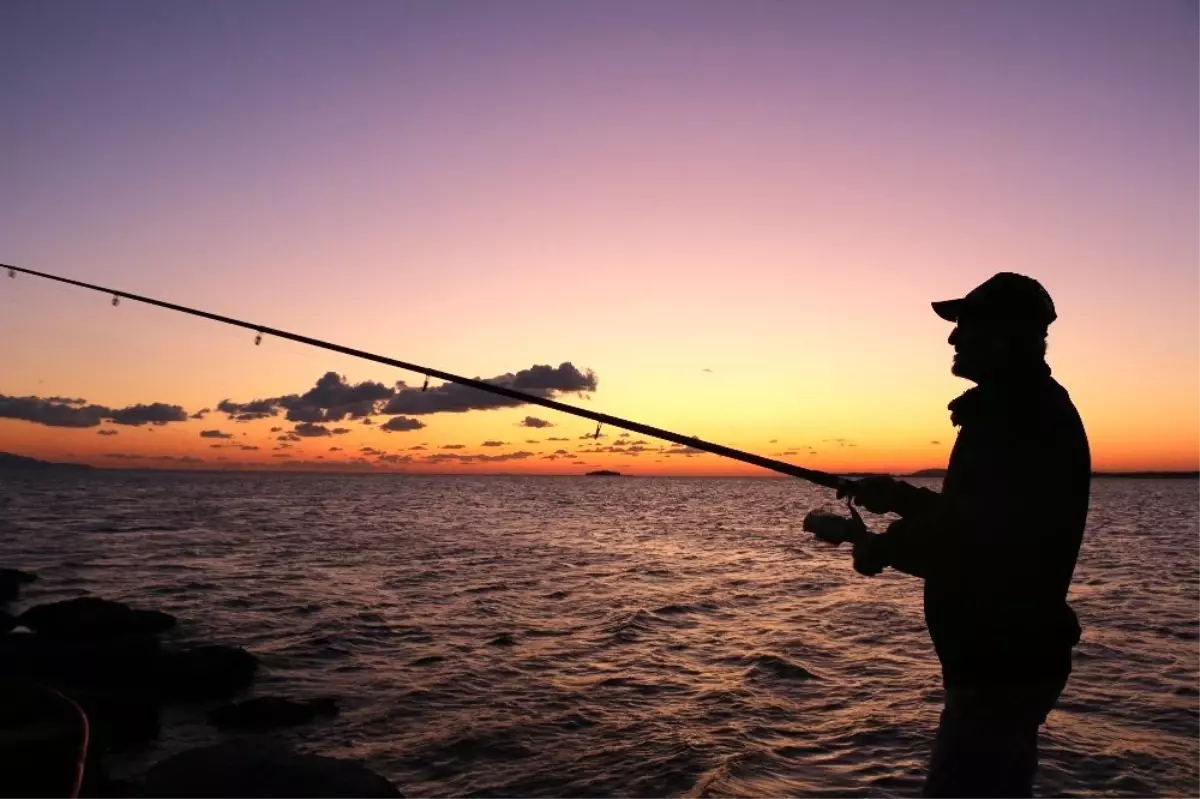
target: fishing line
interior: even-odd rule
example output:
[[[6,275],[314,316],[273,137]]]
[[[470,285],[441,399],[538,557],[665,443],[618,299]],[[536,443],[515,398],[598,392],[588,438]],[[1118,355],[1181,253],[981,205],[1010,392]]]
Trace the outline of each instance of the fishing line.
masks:
[[[410,363],[298,334],[197,309],[17,266],[0,264],[0,269],[7,269],[10,279],[22,273],[111,295],[114,307],[123,298],[251,330],[256,332],[255,345],[261,344],[264,334],[425,375],[422,391],[427,391],[430,377],[523,402],[537,405],[597,422],[594,438],[598,439],[602,425],[608,425],[795,477],[842,492],[853,493],[854,481],[836,475],[795,465],[613,416],[588,410],[502,386]]]

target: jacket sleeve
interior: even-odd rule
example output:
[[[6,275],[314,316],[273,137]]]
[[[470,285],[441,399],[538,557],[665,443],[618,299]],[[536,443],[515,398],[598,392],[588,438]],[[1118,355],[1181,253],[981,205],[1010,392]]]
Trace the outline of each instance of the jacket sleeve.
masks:
[[[896,513],[903,518],[923,517],[928,516],[935,512],[941,499],[940,493],[927,488],[916,486],[904,481],[900,481],[900,491]]]
[[[878,537],[877,546],[881,548],[883,561],[899,571],[922,578],[927,576],[929,553],[931,545],[931,526],[942,506],[942,495],[938,492],[900,480],[895,512],[902,517],[891,524],[886,532]]]
[[[929,521],[913,518],[901,518],[890,525],[887,531],[880,536],[885,553],[885,561],[894,569],[923,579],[928,576],[932,536]]]

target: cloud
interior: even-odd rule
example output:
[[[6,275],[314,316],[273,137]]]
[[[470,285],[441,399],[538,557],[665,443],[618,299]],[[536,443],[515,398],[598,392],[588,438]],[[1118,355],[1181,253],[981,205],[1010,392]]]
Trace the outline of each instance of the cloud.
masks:
[[[461,412],[519,406],[525,402],[453,383],[444,384],[426,389],[402,386],[382,409],[382,413],[419,415],[441,412]],[[577,393],[595,391],[598,383],[595,373],[590,370],[584,373],[567,361],[557,367],[537,365],[513,374],[509,373],[481,381],[494,385],[506,387],[539,397],[548,398],[560,393]]]
[[[930,442],[932,445],[940,445],[940,441],[936,440],[934,440]]]
[[[292,428],[292,432],[305,438],[319,438],[323,435],[334,435],[327,426],[321,425],[315,425],[311,422],[305,422],[301,425],[297,425]]]
[[[139,404],[118,409],[92,404],[86,404],[84,400],[72,399],[68,402],[54,401],[65,399],[57,397],[45,399],[34,396],[19,397],[0,395],[0,418],[12,418],[54,427],[94,427],[107,420],[119,425],[138,426],[146,424],[161,425],[177,421],[185,421],[189,417],[182,407],[163,403]]]
[[[696,449],[692,447],[675,444],[670,447],[662,450],[664,456],[682,455],[686,457],[692,457],[698,455],[702,455],[709,454],[702,450]]]
[[[774,444],[778,443],[778,439],[772,439],[767,443]]]
[[[274,433],[282,432],[283,428],[278,426],[274,426],[270,428],[269,432]]]
[[[111,429],[102,429],[97,431],[97,434],[103,436],[114,436],[119,434],[119,431]]]
[[[712,373],[715,371],[712,369],[707,367],[702,369],[703,372],[708,373]]]
[[[106,453],[103,457],[119,459],[155,461],[165,461],[185,463],[203,463],[204,459],[192,456],[156,455],[152,456],[121,453]]]
[[[539,440],[529,439],[525,440],[526,445],[527,444],[534,445],[541,443]]]
[[[505,446],[507,442],[496,440],[486,440],[479,446],[486,447],[496,447]]]
[[[336,452],[343,451],[341,447],[335,447],[330,447],[328,451],[331,452]]]
[[[532,416],[527,416],[517,425],[532,428],[545,428],[554,426],[551,422]]]
[[[210,408],[203,408],[190,416],[191,419],[201,420],[204,419],[207,414],[212,412]]]
[[[601,432],[598,436],[594,433],[589,433],[578,437],[578,440],[595,440],[599,438],[609,438],[608,434]]]
[[[414,458],[410,455],[384,454],[378,456],[377,461],[382,463],[401,464],[411,463]]]
[[[546,439],[547,442],[565,442],[572,440],[568,437],[553,437],[553,436]]]
[[[418,415],[439,412],[457,412],[522,405],[523,401],[497,396],[453,383],[447,383],[424,390],[398,382],[394,388],[372,380],[351,385],[343,376],[331,371],[321,376],[306,393],[256,399],[242,404],[226,398],[215,407],[234,421],[244,422],[277,416],[283,411],[287,420],[295,423],[318,424],[340,421],[348,417],[372,425],[371,415],[376,413]],[[550,397],[560,393],[579,393],[595,391],[598,379],[591,370],[581,371],[567,361],[559,366],[537,365],[514,374],[508,373],[483,381],[542,397]],[[549,422],[530,416],[521,425],[533,427],[552,426]]]
[[[260,449],[260,447],[255,445],[241,445],[238,449],[245,451],[256,451]]]
[[[452,450],[465,449],[465,445],[461,444],[448,444],[441,447],[442,450]]]
[[[215,429],[211,430],[204,430],[199,433],[200,437],[205,438],[228,439],[233,437],[233,434],[229,433],[225,433]]]
[[[419,420],[410,418],[405,416],[395,416],[380,426],[380,429],[389,432],[406,432],[424,428],[427,425]]]
[[[367,381],[352,385],[335,372],[329,371],[319,379],[314,387],[300,397],[306,403],[324,408],[335,408],[390,398],[395,393],[393,389],[379,382]]]
[[[517,451],[517,452],[497,454],[498,455],[483,455],[477,456],[479,460],[486,462],[500,462],[526,459],[534,457],[535,453],[527,451]]]
[[[509,453],[505,453],[494,455],[477,455],[439,452],[424,457],[423,462],[436,464],[445,462],[470,463],[493,462],[502,462],[527,459],[535,456],[533,452],[523,451]]]
[[[362,446],[359,450],[360,452],[368,454],[382,454],[382,451],[369,446]]]
[[[110,411],[109,417],[113,423],[131,426],[140,426],[144,424],[164,425],[171,422],[187,421],[188,413],[180,406],[156,402],[149,404],[138,404],[121,409]]]
[[[300,436],[294,433],[289,432],[285,434],[277,436],[275,440],[282,441],[297,442],[302,440]]]
[[[331,431],[333,435],[342,435],[350,433],[352,431],[348,428],[338,427]]]
[[[562,455],[565,456],[570,454],[567,450],[563,449],[557,449],[554,454],[558,455]]]
[[[628,432],[623,432],[619,434],[618,438],[628,438],[632,435]]]
[[[370,417],[366,417],[360,422],[364,425],[371,425],[375,424],[374,420]]]
[[[272,455],[273,458],[290,458],[293,456],[289,453],[277,453]]]
[[[248,403],[235,403],[231,400],[226,399],[217,404],[217,410],[227,414],[232,420],[247,421],[275,416],[278,414],[277,403],[275,399],[258,399]]]
[[[311,423],[336,422],[346,418],[361,419],[374,412],[376,403],[394,396],[395,390],[377,382],[367,381],[351,385],[340,375],[330,370],[317,380],[315,386],[303,394],[293,394],[255,400],[248,403],[237,403],[227,399],[218,404],[217,408],[231,417],[243,421],[278,415],[282,411],[286,411],[285,418],[289,421],[299,423]]]
[[[427,450],[427,447],[423,445],[414,445],[416,446],[409,447],[409,451],[423,451]]]

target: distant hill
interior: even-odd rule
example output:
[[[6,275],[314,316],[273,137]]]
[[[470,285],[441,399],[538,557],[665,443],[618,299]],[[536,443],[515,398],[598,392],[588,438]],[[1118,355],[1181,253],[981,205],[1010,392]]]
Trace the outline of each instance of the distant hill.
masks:
[[[0,452],[0,471],[33,471],[68,470],[89,471],[95,468],[84,464],[52,462],[44,461],[33,458],[4,452]]]
[[[594,470],[586,473],[586,476],[606,476],[610,477],[621,476],[620,472],[609,470]]]

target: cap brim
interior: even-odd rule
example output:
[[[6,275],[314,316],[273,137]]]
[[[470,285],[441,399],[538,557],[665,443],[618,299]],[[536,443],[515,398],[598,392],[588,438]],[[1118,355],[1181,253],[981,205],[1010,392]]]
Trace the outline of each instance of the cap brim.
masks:
[[[956,299],[954,300],[941,301],[931,303],[933,309],[938,316],[947,321],[953,322],[957,322],[963,307],[964,299]]]

